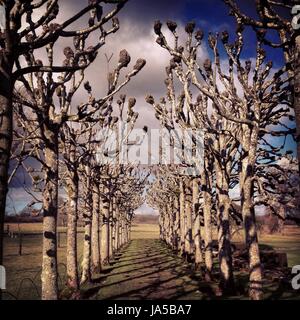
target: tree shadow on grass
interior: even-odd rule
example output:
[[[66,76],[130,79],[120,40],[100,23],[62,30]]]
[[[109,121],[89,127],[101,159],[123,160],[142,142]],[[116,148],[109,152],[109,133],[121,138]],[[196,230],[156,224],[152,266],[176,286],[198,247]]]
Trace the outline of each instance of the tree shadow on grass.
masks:
[[[201,277],[201,273],[191,271],[190,266],[179,257],[172,252],[164,243],[159,240],[153,239],[140,239],[138,240],[132,240],[129,246],[122,253],[119,258],[108,272],[104,276],[100,276],[95,281],[99,285],[91,287],[84,291],[83,298],[88,299],[98,299],[102,300],[115,299],[182,299],[186,298],[193,299],[215,299],[215,284],[202,281]]]

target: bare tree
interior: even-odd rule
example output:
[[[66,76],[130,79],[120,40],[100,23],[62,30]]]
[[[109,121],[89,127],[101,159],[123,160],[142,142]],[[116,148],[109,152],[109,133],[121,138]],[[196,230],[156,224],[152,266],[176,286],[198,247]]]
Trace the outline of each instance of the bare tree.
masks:
[[[54,89],[57,85],[50,79],[53,72],[71,72],[85,68],[94,60],[97,50],[102,46],[107,34],[117,31],[119,26],[118,22],[115,16],[125,4],[127,0],[113,1],[92,1],[70,18],[58,23],[59,4],[58,0],[40,1],[7,1],[3,4],[5,11],[5,25],[4,30],[0,30],[0,79],[1,83],[0,100],[1,115],[0,138],[0,191],[0,263],[2,263],[3,255],[3,233],[8,174],[8,168],[12,139],[13,121],[12,106],[14,89],[17,80],[22,81],[28,90],[32,84],[25,79],[24,74],[47,72],[52,86],[47,88],[48,92]],[[54,44],[60,39],[74,37],[76,41],[76,53],[67,52],[69,62],[63,65],[55,65],[53,59],[53,52]],[[82,41],[95,31],[100,31],[99,42],[94,46],[84,50],[82,46]],[[32,60],[36,51],[42,48],[47,48],[48,59],[49,65],[44,66],[40,61]],[[74,22],[81,21],[88,12],[92,13],[88,25],[82,22],[82,28],[77,30],[70,30]],[[103,9],[100,3],[116,3],[115,8],[106,15],[102,15]],[[103,25],[113,18],[113,28],[109,31],[104,32]],[[43,298],[56,298],[56,293],[53,287]],[[49,148],[47,152],[50,157],[57,152]],[[49,221],[49,225],[53,225],[51,214],[45,219]],[[22,65],[21,58],[27,59],[27,66]],[[47,250],[52,255],[51,244]],[[51,165],[56,166],[56,162],[52,161]],[[69,63],[71,54],[73,63]],[[23,19],[27,25],[22,25]],[[47,211],[51,213],[51,206]],[[33,17],[37,15],[37,20]]]
[[[234,142],[233,153],[240,145],[239,184],[243,219],[247,246],[249,253],[250,283],[250,298],[259,300],[262,296],[262,277],[255,221],[254,200],[254,190],[258,145],[265,135],[284,136],[292,132],[289,128],[284,127],[284,119],[288,119],[290,110],[288,85],[290,78],[286,73],[286,66],[271,74],[272,62],[264,63],[266,55],[262,47],[262,41],[258,37],[255,68],[251,68],[251,61],[246,61],[244,66],[241,60],[241,53],[244,45],[243,38],[243,25],[239,23],[237,29],[235,43],[229,44],[229,36],[228,32],[223,32],[221,37],[229,67],[229,73],[224,72],[225,68],[221,63],[218,45],[219,36],[210,35],[208,42],[214,57],[213,64],[208,58],[201,67],[197,59],[197,52],[203,37],[203,31],[195,31],[195,23],[188,23],[186,27],[188,38],[185,48],[178,45],[177,24],[169,21],[167,24],[174,37],[174,44],[172,48],[161,30],[161,22],[155,22],[155,31],[158,36],[157,43],[169,52],[172,58],[167,74],[175,73],[183,87],[183,93],[175,103],[174,86],[170,82],[172,75],[168,76],[167,83],[170,102],[178,116],[177,122],[181,124],[196,125],[200,108],[196,109],[202,97],[195,105],[192,101],[192,91],[190,85],[211,101],[214,112],[224,119],[215,129],[224,133],[233,129],[235,133],[231,138]],[[223,229],[224,244],[228,243],[228,214],[222,215],[224,210],[218,189],[219,216],[225,220],[220,222]],[[155,107],[161,118],[167,119],[168,113],[161,104],[155,105],[154,101],[149,101]],[[224,160],[224,147],[215,149],[220,152],[216,159],[217,173],[223,170],[217,166]],[[285,130],[269,130],[269,125],[283,126]],[[227,194],[225,203],[228,211],[230,207]],[[222,136],[217,135],[218,143],[222,143]],[[205,117],[206,122],[213,122],[211,117]],[[223,189],[225,185],[218,182],[219,188]],[[186,104],[187,112],[183,114],[183,108]],[[194,119],[189,114],[194,110]],[[239,94],[239,90],[243,90],[243,97]],[[232,162],[232,154],[227,157]],[[226,129],[226,122],[231,123]],[[217,177],[218,181],[225,181]],[[224,177],[228,174],[227,168]],[[174,125],[169,121],[169,126]],[[240,87],[236,87],[238,82]],[[223,250],[221,245],[221,255]],[[279,108],[280,103],[283,107]]]
[[[250,27],[254,30],[261,42],[275,49],[282,50],[290,80],[291,92],[293,92],[293,106],[296,124],[296,132],[295,139],[297,143],[297,156],[300,160],[300,102],[299,98],[300,84],[299,68],[300,70],[300,60],[299,56],[300,52],[300,43],[299,28],[297,28],[297,21],[293,27],[293,20],[297,20],[297,11],[296,5],[300,5],[298,0],[283,1],[261,0],[256,1],[255,5],[257,14],[257,17],[252,17],[242,12],[236,0],[223,0],[230,9],[230,14],[234,16],[237,22]],[[277,32],[279,41],[273,40],[271,33],[273,32]]]
[[[92,126],[88,137],[85,141],[83,163],[86,186],[85,196],[86,202],[85,219],[85,226],[84,249],[83,254],[81,283],[89,281],[92,273],[99,273],[101,269],[101,261],[109,263],[109,259],[112,254],[112,231],[110,227],[112,226],[112,218],[110,210],[112,204],[113,196],[118,186],[117,180],[118,172],[113,172],[111,168],[114,164],[120,151],[120,146],[132,130],[138,116],[133,110],[135,99],[129,97],[126,119],[122,117],[126,100],[125,96],[121,94],[121,99],[117,101],[120,108],[119,117],[112,116],[113,108],[113,99],[111,98],[96,122],[102,119],[101,124],[95,127]],[[126,120],[127,130],[125,137],[119,137],[120,140],[113,150],[107,150],[106,145],[110,145],[111,133],[119,129],[119,121],[121,125]],[[108,158],[110,151],[113,158],[111,164],[106,162],[102,163],[103,157]],[[137,73],[145,63],[141,60],[134,69]],[[100,159],[96,157],[100,154]],[[120,58],[122,58],[123,51]]]
[[[86,121],[97,122],[97,117],[93,119],[93,117],[97,112],[109,114],[111,107],[109,102],[115,93],[125,86],[145,65],[145,60],[139,59],[136,63],[133,70],[127,74],[124,80],[119,85],[120,70],[128,66],[130,61],[130,57],[124,49],[120,55],[119,62],[112,79],[112,85],[108,90],[107,95],[100,99],[89,97],[89,101],[77,107],[77,110],[71,107],[72,98],[83,81],[84,73],[81,69],[78,73],[70,72],[64,73],[58,78],[58,82],[54,81],[52,73],[48,72],[45,81],[43,72],[36,72],[33,76],[31,73],[28,80],[24,77],[23,82],[26,89],[26,93],[31,99],[24,100],[22,96],[16,96],[16,101],[21,104],[30,108],[34,111],[35,118],[30,120],[32,126],[25,126],[26,129],[30,127],[30,134],[34,133],[34,139],[33,141],[36,152],[35,156],[42,165],[44,169],[45,174],[43,194],[44,230],[43,273],[42,277],[44,285],[44,290],[45,298],[54,299],[57,291],[56,254],[56,228],[57,206],[58,183],[59,173],[58,161],[59,149],[59,134],[64,124],[68,122],[79,123]],[[76,63],[76,54],[69,46],[63,50],[66,58],[65,64],[72,64]],[[74,45],[76,50],[84,51],[85,39],[81,38],[78,43],[76,38]],[[30,54],[27,58],[27,64],[41,64],[41,61],[36,61],[34,55]],[[86,66],[95,58],[94,53],[90,56],[91,52],[84,56]],[[119,25],[114,25],[112,30],[107,32],[102,29],[102,34],[106,36],[117,29]],[[53,60],[53,51],[48,49],[48,58],[50,65]],[[90,93],[89,84],[85,83],[86,90]],[[89,160],[85,167],[90,173]],[[66,85],[69,84],[69,92]],[[87,180],[92,179],[88,175]],[[26,114],[20,110],[22,115]],[[42,144],[46,147],[41,148]],[[42,126],[38,125],[42,122]],[[86,190],[90,190],[89,186]]]

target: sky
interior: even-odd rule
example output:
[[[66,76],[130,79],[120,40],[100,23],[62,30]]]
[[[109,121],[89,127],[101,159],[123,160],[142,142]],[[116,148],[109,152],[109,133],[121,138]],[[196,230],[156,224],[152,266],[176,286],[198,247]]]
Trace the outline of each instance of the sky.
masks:
[[[152,109],[145,101],[145,96],[150,93],[157,99],[165,95],[164,81],[165,77],[165,69],[170,59],[168,53],[155,42],[156,37],[153,31],[154,20],[168,21],[166,20],[175,20],[179,26],[179,33],[183,34],[184,25],[193,19],[199,28],[203,29],[207,38],[208,32],[220,32],[226,29],[231,33],[235,31],[235,21],[228,13],[228,9],[222,0],[181,0],[177,1],[163,0],[129,0],[118,16],[120,21],[120,31],[107,38],[105,46],[100,50],[96,60],[86,73],[86,77],[90,82],[96,95],[100,97],[104,94],[107,86],[106,81],[106,69],[105,54],[109,55],[114,54],[110,64],[111,69],[117,64],[119,51],[125,48],[132,57],[131,68],[138,58],[146,58],[147,64],[140,74],[136,76],[122,92],[137,98],[136,110],[140,115],[136,126],[141,128],[145,125],[155,128],[159,126]],[[30,201],[30,196],[25,193],[20,182],[14,180],[11,185],[8,203],[8,212],[14,206],[18,212]],[[61,5],[59,19],[63,20],[79,10],[88,1],[76,0],[59,1]],[[253,31],[247,29],[245,33],[246,46],[242,57],[246,59],[253,57],[255,50],[255,44]],[[239,4],[242,11],[255,17],[254,0],[240,0]],[[282,57],[281,52],[268,49],[268,59],[273,60],[275,67],[282,64]],[[85,102],[81,91],[74,98],[74,104]],[[60,42],[55,49],[60,53],[69,42]],[[150,213],[154,211],[145,205],[138,211],[146,213]],[[210,54],[205,46],[200,53],[203,59]],[[289,143],[289,149],[295,149],[295,145],[290,138]]]
[[[0,29],[4,29],[5,25],[5,11],[3,6],[0,6]]]

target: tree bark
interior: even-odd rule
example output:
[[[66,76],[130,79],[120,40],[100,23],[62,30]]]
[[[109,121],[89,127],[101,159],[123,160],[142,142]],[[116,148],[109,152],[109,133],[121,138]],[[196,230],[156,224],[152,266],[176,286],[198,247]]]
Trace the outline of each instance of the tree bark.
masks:
[[[229,209],[230,211],[229,184],[226,175],[225,168],[221,167],[220,163],[218,159],[215,160],[216,182],[216,192],[217,208],[218,230],[219,259],[221,279],[220,284],[223,293],[232,293],[234,287],[234,283],[232,262],[232,258],[230,236]],[[221,149],[222,151],[222,144],[220,140]]]
[[[242,195],[243,199],[242,204],[242,210],[244,222],[245,233],[246,243],[248,251],[249,257],[250,280],[249,289],[249,295],[252,300],[258,300],[262,299],[263,292],[262,291],[262,272],[260,258],[258,242],[257,235],[257,231],[255,219],[255,214],[251,199],[252,199],[253,190],[253,186],[250,179],[246,179],[246,180],[242,189]]]
[[[175,250],[174,232],[175,220],[175,211],[173,197],[170,196],[169,199],[168,207],[169,211],[169,228],[168,226],[169,232],[169,237],[170,245],[173,251],[174,250]]]
[[[201,228],[200,213],[198,208],[199,204],[198,198],[199,196],[199,190],[198,179],[194,177],[193,182],[193,203],[194,223],[194,234],[195,254],[195,265],[197,269],[203,262],[203,258],[201,244]]]
[[[105,196],[101,196],[102,210],[102,214],[103,222],[101,232],[101,254],[102,262],[105,263],[109,263],[109,243],[110,239],[109,230],[109,199]],[[105,187],[103,190],[105,191]]]
[[[296,126],[296,132],[297,152],[298,164],[299,172],[300,174],[300,35],[298,35],[295,40],[295,50],[294,71],[294,107]]]
[[[12,140],[13,121],[12,100],[13,87],[12,76],[13,65],[12,52],[12,42],[11,45],[8,45],[6,54],[0,51],[0,122],[0,265],[3,265],[3,247],[4,227],[4,223],[6,203],[6,197],[8,189],[8,175],[9,163]],[[0,291],[0,299],[1,297],[1,289]]]
[[[118,204],[116,204],[115,211],[115,216],[116,220],[115,227],[115,243],[114,247],[116,251],[118,251],[120,247],[120,216]]]
[[[112,197],[110,197],[109,208],[109,258],[113,258],[114,254],[114,250],[113,246],[114,242],[114,217],[115,205],[114,203],[115,199],[112,195]]]
[[[85,222],[84,231],[83,256],[82,264],[82,268],[81,283],[85,283],[90,281],[91,279],[91,240],[92,218],[92,210],[91,206],[92,200],[91,193],[91,177],[90,166],[86,164],[86,200],[84,218],[84,224]]]
[[[81,284],[88,282],[91,280],[91,252],[91,217],[87,217],[85,222],[84,233],[83,255],[82,266]]]
[[[167,244],[171,247],[172,247],[171,232],[172,227],[171,225],[171,221],[172,209],[169,201],[171,200],[169,199],[168,198],[168,202],[165,207],[165,224],[166,240]]]
[[[125,244],[127,245],[129,241],[129,228],[128,217],[128,213],[126,214],[125,229]]]
[[[184,182],[182,178],[180,180],[180,254],[183,255],[184,255],[185,251],[185,197]]]
[[[122,213],[121,218],[121,236],[120,234],[121,240],[121,246],[122,248],[125,243],[125,220],[124,213]]]
[[[58,132],[54,130],[52,131],[45,129],[48,139],[44,152],[45,156],[46,173],[45,174],[45,183],[43,193],[43,248],[42,271],[41,280],[42,278],[42,300],[55,300],[58,298],[57,265],[57,234],[58,190]]]
[[[249,297],[253,300],[261,300],[263,296],[262,283],[262,269],[260,259],[257,231],[254,206],[254,184],[253,186],[254,169],[256,161],[256,156],[258,136],[258,128],[251,128],[244,126],[243,145],[245,153],[242,163],[240,178],[241,199],[241,203],[244,226],[245,234],[245,240],[248,252],[250,274],[249,279]]]
[[[70,177],[68,183],[68,211],[67,240],[67,286],[75,291],[79,290],[79,277],[78,273],[77,252],[77,230],[78,208],[78,180],[79,182],[77,171],[73,170],[72,172],[69,172]]]
[[[91,272],[94,273],[100,273],[101,271],[100,247],[100,235],[99,214],[100,208],[99,204],[100,200],[99,193],[99,186],[95,181],[93,184],[93,193],[92,226],[92,240],[91,244],[92,246],[92,261]]]
[[[161,239],[165,242],[167,241],[166,236],[166,206],[164,206],[164,207],[161,211],[160,219],[161,223]]]
[[[186,220],[185,241],[185,251],[187,260],[190,260],[192,252],[193,241],[192,234],[192,193],[191,184],[191,180],[189,177],[186,179],[185,188],[186,192],[185,193],[185,210]]]
[[[175,196],[173,200],[174,204],[173,206],[175,211],[175,220],[174,233],[173,238],[174,236],[173,242],[174,240],[174,248],[178,253],[178,247],[180,235],[180,219],[179,204],[179,200],[178,196]]]
[[[213,263],[212,258],[212,228],[211,213],[212,207],[211,200],[212,202],[211,195],[211,191],[209,178],[209,174],[208,169],[209,171],[209,164],[207,158],[205,154],[205,167],[201,175],[201,186],[203,198],[203,205],[204,227],[204,232],[205,254],[205,264],[207,273],[207,277],[210,278],[212,270]]]

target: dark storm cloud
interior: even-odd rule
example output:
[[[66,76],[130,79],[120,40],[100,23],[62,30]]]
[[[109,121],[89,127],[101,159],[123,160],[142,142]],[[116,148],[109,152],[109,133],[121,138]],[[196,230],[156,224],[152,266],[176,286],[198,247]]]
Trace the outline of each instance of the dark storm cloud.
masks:
[[[92,84],[96,97],[100,96],[104,94],[106,89],[106,68],[105,53],[108,55],[114,54],[113,58],[110,64],[110,69],[113,69],[117,62],[119,53],[122,49],[126,49],[130,54],[132,59],[131,68],[138,58],[144,58],[147,62],[146,66],[138,76],[133,79],[122,92],[127,94],[127,96],[135,96],[137,100],[136,110],[141,114],[138,120],[138,127],[145,125],[158,127],[151,106],[146,105],[144,98],[147,93],[153,94],[157,99],[165,94],[164,82],[165,74],[165,69],[170,59],[168,53],[156,44],[156,36],[154,35],[153,28],[154,21],[158,19],[164,21],[171,19],[176,20],[180,27],[183,23],[184,18],[183,15],[186,1],[177,1],[172,2],[165,0],[157,0],[153,1],[145,0],[129,0],[118,15],[121,27],[117,33],[108,37],[105,45],[99,52],[97,59],[91,68],[86,71],[86,76]],[[75,2],[64,2],[61,12],[64,16],[68,16],[79,9],[82,4],[81,0]],[[75,96],[76,103],[80,103],[83,96],[81,92]],[[96,42],[96,33],[93,36]]]
[[[155,20],[177,19],[182,16],[186,3],[186,1],[180,1],[158,0],[129,0],[124,10],[120,15],[120,17],[125,16],[133,21],[137,24],[144,26],[151,24],[152,25]]]
[[[156,37],[153,31],[153,27],[154,21],[159,19],[163,22],[169,19],[175,20],[179,24],[178,31],[180,35],[184,35],[184,23],[188,21],[190,15],[187,10],[189,5],[189,1],[149,0],[129,0],[118,16],[120,21],[120,29],[117,33],[107,37],[105,46],[100,49],[97,58],[93,64],[85,73],[86,80],[89,80],[93,88],[93,93],[96,98],[102,97],[105,93],[107,86],[107,67],[105,59],[105,53],[109,55],[113,53],[113,58],[110,64],[110,69],[114,68],[118,61],[119,52],[125,48],[131,55],[132,61],[127,72],[132,68],[138,58],[142,58],[146,59],[147,63],[144,69],[121,91],[128,96],[133,96],[137,98],[136,109],[140,114],[136,125],[141,128],[145,125],[152,127],[159,127],[151,106],[147,105],[144,98],[146,94],[151,93],[157,100],[165,94],[164,80],[165,78],[165,67],[168,65],[170,58],[169,54],[156,43]],[[87,1],[77,0],[65,0],[60,2],[60,12],[57,21],[59,23],[71,17],[86,5]],[[10,199],[14,199],[14,193],[21,206],[22,192],[20,182],[24,183],[24,178],[22,173],[18,171],[16,179],[12,184],[13,187]],[[60,65],[63,60],[63,48],[72,44],[72,39],[64,39],[55,44],[55,64]],[[85,92],[81,89],[74,97],[73,108],[82,102],[86,102],[87,97]],[[68,29],[73,30],[86,26],[88,17],[87,15],[79,21],[73,24]],[[99,34],[94,32],[88,44],[97,43]],[[46,59],[46,52],[43,48],[39,53],[39,59]],[[206,19],[201,18],[201,24],[210,19],[207,15]],[[200,52],[200,56],[206,56],[206,49]],[[103,5],[105,13],[111,6]],[[28,187],[31,181],[25,178],[25,183]],[[24,196],[24,207],[28,197]],[[112,23],[110,23],[104,28],[109,29]],[[45,10],[37,13],[37,19],[40,14]]]

